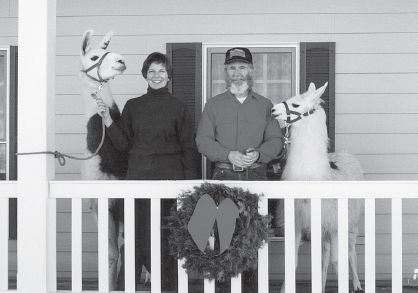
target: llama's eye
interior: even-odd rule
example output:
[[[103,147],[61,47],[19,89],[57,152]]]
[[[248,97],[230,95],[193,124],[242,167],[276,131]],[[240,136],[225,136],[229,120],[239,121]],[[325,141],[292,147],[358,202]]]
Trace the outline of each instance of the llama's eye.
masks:
[[[96,61],[99,57],[97,56],[93,56],[90,58],[92,61]]]
[[[300,105],[293,103],[291,104],[293,108],[298,108]]]

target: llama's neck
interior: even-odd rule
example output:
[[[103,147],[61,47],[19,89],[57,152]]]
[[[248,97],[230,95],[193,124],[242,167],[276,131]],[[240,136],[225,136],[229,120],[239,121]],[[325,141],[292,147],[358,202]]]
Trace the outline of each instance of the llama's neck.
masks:
[[[331,176],[331,172],[328,160],[328,138],[326,124],[326,116],[325,111],[321,108],[319,108],[310,116],[305,117],[291,126],[290,133],[290,139],[291,143],[288,152],[286,164],[283,176],[283,180],[304,180],[308,181],[317,180],[329,180]]]
[[[95,114],[96,114],[96,107],[97,105],[95,100],[92,96],[93,92],[94,94],[99,89],[100,83],[92,80],[83,73],[80,73],[80,77],[79,75],[81,86],[81,94],[83,98],[85,106],[85,113],[87,118],[89,118]],[[99,97],[111,108],[114,103],[114,99],[112,94],[108,83],[106,83],[101,90],[97,93],[97,97]]]

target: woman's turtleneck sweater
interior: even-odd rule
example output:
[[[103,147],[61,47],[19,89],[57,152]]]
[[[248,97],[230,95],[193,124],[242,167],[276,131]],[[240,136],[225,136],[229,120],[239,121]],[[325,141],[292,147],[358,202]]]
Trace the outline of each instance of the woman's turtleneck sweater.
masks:
[[[128,100],[123,110],[120,120],[112,123],[106,130],[118,150],[129,152],[127,180],[142,180],[149,179],[153,180],[172,179],[197,179],[197,163],[199,156],[195,145],[192,121],[188,108],[183,101],[171,95],[167,88],[155,90],[149,87],[147,93],[142,96]]]

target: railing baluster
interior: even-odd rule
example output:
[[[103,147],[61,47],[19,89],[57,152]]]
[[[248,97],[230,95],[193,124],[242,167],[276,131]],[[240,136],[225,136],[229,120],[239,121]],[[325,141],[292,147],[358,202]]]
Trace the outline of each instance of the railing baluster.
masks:
[[[181,266],[185,263],[185,260],[183,259],[179,260],[178,261],[178,292],[188,292],[188,274],[187,274],[185,269]]]
[[[402,292],[402,272],[403,274],[402,265],[402,198],[392,198],[392,251],[392,292]]]
[[[51,293],[57,290],[57,253],[55,248],[57,247],[56,235],[57,229],[57,222],[56,218],[57,218],[56,206],[57,198],[50,198],[47,205],[48,207],[48,224],[47,222],[48,230],[48,244],[50,248],[47,253],[48,257],[48,261],[47,266],[49,272],[47,277],[48,287]]]
[[[376,249],[375,244],[375,198],[366,198],[365,201],[365,288],[364,288],[366,292],[374,292],[376,284],[375,263],[375,253]]]
[[[204,293],[214,293],[215,291],[215,282],[214,280],[210,280],[205,278],[204,281]]]
[[[109,247],[108,234],[108,227],[109,225],[108,220],[109,206],[108,202],[108,198],[99,198],[98,201],[98,265],[99,287],[99,291],[104,292],[109,291],[109,260],[108,251]]]
[[[9,218],[9,198],[0,198],[0,257],[3,261],[0,262],[0,290],[8,290],[8,250]]]
[[[241,293],[242,291],[242,276],[240,273],[237,277],[233,278],[231,278],[231,293]],[[259,292],[269,292],[267,291],[261,291],[259,290]],[[260,288],[260,282],[259,284],[259,288]],[[259,270],[259,274],[261,273]]]
[[[151,198],[151,256],[152,254],[151,261],[151,266],[152,270],[151,277],[151,292],[161,292],[161,243],[160,239],[161,235],[160,230],[160,222],[161,198]]]
[[[180,259],[182,260],[178,260],[178,292],[188,292],[188,275],[185,269],[182,267],[185,262],[185,259]],[[177,201],[177,209],[179,209],[181,207],[181,203],[178,199]]]
[[[338,201],[338,292],[348,292],[349,288],[349,282],[348,259],[348,198],[339,198]]]
[[[269,291],[269,277],[268,254],[268,244],[269,243],[265,242],[263,247],[258,251],[258,292],[263,293]],[[268,199],[266,198],[260,197],[259,208],[259,214],[264,215],[268,215]],[[231,286],[232,289],[232,283]],[[241,287],[238,288],[241,289]]]
[[[72,273],[72,290],[77,292],[82,290],[82,199],[73,199],[72,200],[72,218],[71,251],[72,267],[71,265]]]
[[[125,198],[124,201],[124,245],[125,281],[125,292],[134,292],[136,288],[135,287],[135,199],[131,198]]]
[[[311,254],[312,288],[312,292],[321,292],[322,288],[322,253],[321,238],[322,234],[321,223],[321,199],[314,198],[316,199],[311,199]]]
[[[295,204],[293,198],[284,198],[285,222],[285,276],[286,292],[295,292],[295,211]]]

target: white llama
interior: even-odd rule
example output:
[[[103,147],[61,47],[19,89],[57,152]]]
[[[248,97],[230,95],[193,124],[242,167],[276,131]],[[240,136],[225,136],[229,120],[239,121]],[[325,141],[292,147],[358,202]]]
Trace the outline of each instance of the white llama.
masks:
[[[90,39],[93,34],[93,30],[87,30],[83,36],[81,46],[81,65],[82,69],[79,75],[81,83],[81,93],[84,100],[87,123],[87,146],[86,155],[91,156],[98,148],[101,141],[103,128],[102,119],[96,112],[96,105],[95,96],[100,97],[109,106],[111,118],[115,121],[119,120],[120,112],[111,93],[109,86],[108,81],[118,75],[123,73],[126,68],[124,60],[120,55],[105,51],[113,34],[112,32],[107,33],[98,46],[94,48],[90,47]],[[107,180],[124,179],[127,168],[127,154],[119,151],[114,147],[110,139],[106,133],[103,144],[97,155],[90,159],[85,161],[82,166],[82,180]],[[118,238],[119,234],[123,228],[123,199],[109,199],[109,290],[116,290],[117,266],[119,257]],[[98,203],[97,199],[92,199],[90,206],[97,224],[98,207]]]
[[[326,125],[326,114],[320,103],[324,103],[320,97],[324,92],[328,83],[316,90],[315,85],[311,83],[308,90],[305,94],[295,96],[284,102],[273,106],[272,115],[278,120],[284,120],[290,126],[290,144],[288,150],[286,163],[282,176],[283,180],[323,181],[328,180],[363,180],[363,171],[357,159],[352,155],[345,151],[328,154],[329,142]],[[323,292],[325,288],[329,261],[338,274],[338,230],[337,199],[323,199],[321,216],[322,230],[322,282]],[[357,273],[357,258],[355,249],[358,232],[358,226],[363,207],[361,199],[349,199],[349,262],[352,274],[354,290],[362,290]],[[311,211],[310,200],[295,199],[295,223],[296,267],[298,260],[298,250],[303,241],[310,239],[311,227]],[[276,219],[278,227],[283,226],[283,201],[279,201],[276,212]],[[283,283],[281,292],[284,292],[285,284]]]

